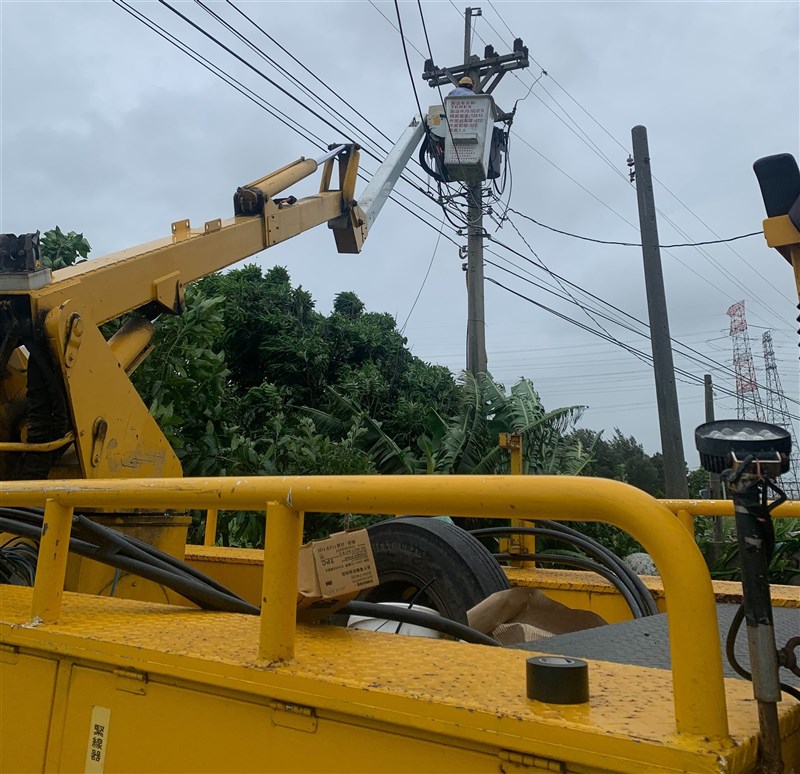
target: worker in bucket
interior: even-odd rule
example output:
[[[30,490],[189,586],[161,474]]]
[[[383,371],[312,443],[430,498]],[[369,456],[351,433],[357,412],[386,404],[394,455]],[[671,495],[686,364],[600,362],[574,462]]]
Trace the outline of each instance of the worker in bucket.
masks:
[[[451,90],[451,91],[448,95],[449,97],[468,96],[474,96],[474,81],[468,76],[463,76],[459,81],[457,87]]]

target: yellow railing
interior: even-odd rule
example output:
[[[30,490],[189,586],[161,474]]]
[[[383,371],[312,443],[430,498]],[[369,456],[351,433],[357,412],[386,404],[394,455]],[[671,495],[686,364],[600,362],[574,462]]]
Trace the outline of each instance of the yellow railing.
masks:
[[[0,482],[0,506],[45,506],[45,519],[33,597],[33,615],[53,623],[59,615],[73,508],[187,510],[228,509],[266,511],[269,516],[266,536],[259,654],[264,660],[280,661],[294,657],[297,558],[305,512],[440,515],[530,519],[536,516],[559,520],[603,521],[622,528],[640,542],[653,559],[663,580],[667,602],[677,732],[720,738],[728,737],[728,726],[714,594],[704,559],[689,533],[668,508],[640,490],[618,482],[603,479],[550,476],[334,476],[328,477],[293,477]]]
[[[734,516],[733,500],[714,500],[692,499],[687,500],[675,499],[663,499],[658,501],[671,511],[677,515],[682,511],[690,516],[701,517]],[[773,518],[800,518],[800,501],[792,500],[777,506],[771,514]]]

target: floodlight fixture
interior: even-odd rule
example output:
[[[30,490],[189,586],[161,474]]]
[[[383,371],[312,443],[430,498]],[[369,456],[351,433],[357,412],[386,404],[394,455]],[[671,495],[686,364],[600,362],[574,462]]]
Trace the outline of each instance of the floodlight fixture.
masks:
[[[721,473],[727,468],[735,467],[748,457],[770,468],[770,472],[779,475],[788,471],[791,448],[791,436],[789,432],[777,425],[751,420],[730,419],[704,423],[696,428],[695,435],[696,447],[700,455],[701,466],[707,471],[713,473]]]

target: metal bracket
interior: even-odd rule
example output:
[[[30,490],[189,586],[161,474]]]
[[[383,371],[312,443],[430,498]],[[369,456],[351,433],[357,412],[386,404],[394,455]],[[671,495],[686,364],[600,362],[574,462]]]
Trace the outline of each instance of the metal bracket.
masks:
[[[271,701],[268,707],[273,711],[270,718],[273,725],[292,729],[308,733],[315,733],[319,724],[315,708],[305,706],[276,701]]]
[[[182,241],[189,238],[191,235],[190,219],[179,220],[171,224],[171,229],[174,241]]]
[[[116,679],[115,689],[138,695],[146,695],[147,691],[147,673],[130,670],[114,670],[114,675]]]
[[[84,328],[84,324],[80,315],[76,313],[71,316],[68,322],[67,329],[67,336],[65,344],[64,357],[65,364],[67,368],[73,367],[77,359],[78,351],[81,345]]]
[[[92,437],[91,465],[96,468],[100,463],[102,456],[102,452],[105,444],[108,428],[108,423],[104,418],[98,417],[95,421],[93,426]]]

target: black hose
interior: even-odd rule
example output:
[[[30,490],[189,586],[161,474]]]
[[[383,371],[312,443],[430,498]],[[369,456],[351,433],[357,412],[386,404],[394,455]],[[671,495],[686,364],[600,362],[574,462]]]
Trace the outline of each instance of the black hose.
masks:
[[[619,571],[627,577],[638,591],[641,598],[649,615],[656,615],[660,612],[650,592],[637,573],[632,570],[626,563],[610,550],[597,541],[570,527],[559,522],[548,520],[536,520],[536,524],[560,531],[568,535],[588,540],[595,545],[598,551],[608,558],[613,566],[617,567]]]
[[[76,538],[71,538],[69,547],[72,552],[165,586],[175,591],[202,608],[221,611],[258,615],[260,610],[229,591],[224,593],[196,579],[172,570],[168,570],[119,553],[107,554],[95,545]],[[41,537],[41,528],[0,516],[0,529],[15,534],[36,539]]]
[[[732,620],[727,634],[725,646],[726,656],[730,665],[737,674],[741,677],[752,682],[752,674],[739,663],[735,653],[735,644],[742,623],[745,617],[744,605],[740,604]],[[800,700],[800,690],[783,682],[779,682],[781,690],[799,700]]]
[[[574,535],[564,533],[560,530],[540,527],[521,527],[517,528],[499,527],[478,529],[471,532],[472,536],[491,536],[513,534],[529,534],[546,536],[559,541],[578,546],[607,566],[616,573],[622,583],[626,585],[634,597],[640,597],[640,607],[643,615],[650,615],[658,613],[657,607],[638,576],[639,584],[635,583],[631,576],[635,574],[620,560],[609,551],[591,539],[578,533]]]
[[[159,560],[173,569],[191,576],[225,594],[231,594],[230,590],[218,582],[187,564],[147,543],[89,519],[84,514],[79,514],[85,521],[80,521],[80,527],[96,532],[109,540],[114,542],[118,538]],[[41,528],[43,516],[43,510],[39,508],[22,508],[0,507],[0,513],[12,514],[28,523]],[[86,526],[87,521],[91,526]],[[142,561],[146,561],[143,557]]]
[[[336,612],[350,615],[365,616],[422,626],[470,643],[500,647],[499,643],[487,635],[473,628],[440,616],[418,610],[398,607],[377,603],[358,601],[350,601]]]
[[[80,513],[73,516],[73,524],[78,527],[80,532],[88,533],[129,553],[131,557],[145,563],[150,563],[167,571],[177,572],[191,577],[225,594],[232,595],[230,590],[188,565],[145,543],[104,525],[98,524]],[[144,547],[150,547],[149,551]]]
[[[634,619],[646,617],[647,613],[643,610],[634,596],[616,574],[605,566],[585,558],[542,553],[526,554],[518,554],[500,553],[492,555],[497,559],[526,560],[533,560],[539,562],[545,562],[556,563],[588,570],[596,573],[613,584],[626,601]]]

